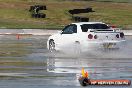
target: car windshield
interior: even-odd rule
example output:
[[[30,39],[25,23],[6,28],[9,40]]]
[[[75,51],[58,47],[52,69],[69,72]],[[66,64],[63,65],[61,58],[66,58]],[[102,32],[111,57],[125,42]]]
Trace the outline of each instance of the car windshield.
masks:
[[[89,28],[90,29],[110,29],[108,28],[110,27],[105,24],[84,24],[80,26],[82,27],[81,28],[83,32],[87,32]]]

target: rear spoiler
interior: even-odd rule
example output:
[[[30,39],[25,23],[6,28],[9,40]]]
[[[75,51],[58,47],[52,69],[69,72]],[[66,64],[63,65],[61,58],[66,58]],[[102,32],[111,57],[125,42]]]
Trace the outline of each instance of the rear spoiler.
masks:
[[[90,29],[89,32],[120,32],[120,28],[112,28],[110,29]]]
[[[114,30],[108,29],[91,29],[88,31],[93,32],[114,32]]]

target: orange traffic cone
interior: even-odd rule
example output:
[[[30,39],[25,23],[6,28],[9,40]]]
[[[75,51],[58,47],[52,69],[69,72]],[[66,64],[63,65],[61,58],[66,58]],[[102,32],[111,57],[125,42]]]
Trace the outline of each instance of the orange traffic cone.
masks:
[[[19,41],[20,38],[20,35],[18,34],[17,33],[16,37]]]

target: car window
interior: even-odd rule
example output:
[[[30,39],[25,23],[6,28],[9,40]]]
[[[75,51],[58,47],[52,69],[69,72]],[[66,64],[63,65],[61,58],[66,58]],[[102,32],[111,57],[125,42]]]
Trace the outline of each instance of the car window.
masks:
[[[77,26],[75,25],[70,25],[66,26],[62,31],[62,34],[68,34],[77,33]]]
[[[108,28],[110,27],[105,24],[85,24],[81,25],[82,32],[87,32],[89,28],[90,29],[110,29]]]

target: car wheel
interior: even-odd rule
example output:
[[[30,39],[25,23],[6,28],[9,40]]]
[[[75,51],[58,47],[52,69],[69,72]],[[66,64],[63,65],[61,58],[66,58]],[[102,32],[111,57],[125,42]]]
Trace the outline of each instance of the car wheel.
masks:
[[[54,52],[55,50],[55,45],[54,40],[50,40],[49,43],[49,50],[50,52]]]

